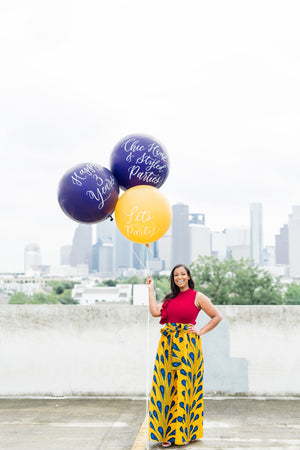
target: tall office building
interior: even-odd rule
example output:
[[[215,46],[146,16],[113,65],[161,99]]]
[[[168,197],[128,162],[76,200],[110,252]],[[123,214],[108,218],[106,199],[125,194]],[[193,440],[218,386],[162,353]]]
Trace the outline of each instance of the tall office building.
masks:
[[[108,220],[108,219],[102,222],[101,222],[96,225],[96,237],[97,241],[93,248],[93,270],[96,270],[101,276],[106,277],[112,277],[114,274],[114,258],[115,236],[116,225],[115,221]]]
[[[242,227],[234,227],[226,229],[220,232],[211,232],[212,254],[216,256],[221,259],[232,257],[234,259],[238,260],[242,258],[250,258],[250,231],[249,227],[240,226]]]
[[[191,263],[197,260],[198,256],[211,256],[211,240],[210,229],[205,226],[205,214],[190,214],[189,217],[190,242],[190,251]]]
[[[90,273],[92,270],[92,225],[84,224],[80,224],[76,229],[74,234],[72,248],[70,256],[70,265],[73,266],[81,265],[83,264],[88,265]]]
[[[158,241],[159,253],[159,257],[162,263],[162,270],[171,270],[171,251],[172,239],[171,234],[166,234]]]
[[[251,252],[251,256],[258,265],[263,265],[263,225],[262,204],[260,203],[254,203],[250,205],[250,220]]]
[[[103,221],[96,224],[96,241],[109,242],[113,242],[114,234],[116,226],[116,224],[115,220],[112,220],[108,219]]]
[[[70,257],[72,249],[72,246],[70,245],[65,245],[61,247],[60,248],[60,264],[63,265],[70,265]]]
[[[132,242],[124,237],[117,227],[115,227],[114,244],[114,272],[121,276],[124,269],[133,268],[133,242]]]
[[[93,244],[92,249],[92,271],[98,273],[99,271],[99,250],[101,246],[101,241],[97,241],[97,242]]]
[[[296,278],[300,278],[300,205],[292,206],[292,214],[289,215],[289,267],[290,267],[289,271],[290,277]]]
[[[190,224],[205,225],[205,214],[201,213],[192,213],[190,214],[189,215],[189,222]]]
[[[30,270],[35,270],[41,267],[41,254],[39,245],[38,245],[34,243],[29,243],[31,244],[26,245],[25,249],[24,258],[24,266],[25,272],[29,271]]]
[[[275,236],[275,252],[276,264],[281,265],[289,265],[289,229],[287,224],[284,224],[284,226],[280,228],[280,232],[279,234]]]
[[[103,242],[99,247],[99,272],[101,276],[106,277],[111,277],[114,275],[113,258],[113,246],[112,242]]]
[[[146,268],[147,264],[146,257],[146,246],[137,243],[133,243],[132,247],[133,253],[133,267],[138,270],[142,270]]]
[[[227,254],[227,238],[226,229],[222,231],[212,231],[211,236],[211,254],[216,257],[220,259],[222,259],[226,258]]]
[[[231,257],[237,260],[244,258],[250,258],[251,254],[250,239],[250,231],[249,227],[241,226],[239,227],[234,227],[226,229],[227,241],[227,257]]]
[[[171,256],[172,266],[183,263],[184,264],[189,265],[191,261],[190,246],[190,240],[189,217],[189,206],[184,204],[177,204],[172,207],[173,216],[172,214],[172,235]]]

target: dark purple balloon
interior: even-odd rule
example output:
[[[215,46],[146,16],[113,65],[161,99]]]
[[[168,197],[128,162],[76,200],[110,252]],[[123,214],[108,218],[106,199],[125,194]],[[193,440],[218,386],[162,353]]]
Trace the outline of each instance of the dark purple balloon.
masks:
[[[59,184],[58,191],[58,201],[60,206],[66,215],[77,222],[84,223],[96,223],[107,219],[114,210],[118,200],[119,190],[119,186],[117,181],[113,174],[109,169],[93,163],[83,163],[69,169],[63,176]]]
[[[149,136],[143,135],[129,135],[118,142],[114,148],[111,157],[111,169],[121,188],[125,190],[138,185],[149,185],[158,188],[163,184],[167,177],[169,172],[168,164],[168,156],[165,150],[157,140]]]

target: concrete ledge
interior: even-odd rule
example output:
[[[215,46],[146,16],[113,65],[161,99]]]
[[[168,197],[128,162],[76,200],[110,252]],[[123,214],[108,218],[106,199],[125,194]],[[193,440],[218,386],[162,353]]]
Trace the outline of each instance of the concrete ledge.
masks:
[[[148,309],[143,306],[101,304],[96,306],[30,305],[0,305],[0,352],[1,356],[0,377],[0,396],[97,397],[101,395],[139,397],[149,392],[153,365],[160,333],[160,326],[157,319],[149,317],[149,337],[147,333]],[[218,307],[223,317],[221,324],[214,330],[202,338],[205,363],[205,392],[207,396],[216,394],[246,396],[299,396],[300,390],[300,361],[298,357],[300,312],[300,306],[226,306]],[[197,324],[199,328],[210,319],[201,312]]]

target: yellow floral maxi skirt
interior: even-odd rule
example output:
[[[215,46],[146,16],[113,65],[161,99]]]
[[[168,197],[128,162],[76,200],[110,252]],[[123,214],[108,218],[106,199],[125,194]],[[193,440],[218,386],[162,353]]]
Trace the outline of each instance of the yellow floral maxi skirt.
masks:
[[[161,330],[161,336],[156,357],[149,405],[149,439],[160,442],[169,441],[178,445],[203,437],[203,356],[200,336],[188,332],[186,324],[174,323],[167,323]]]

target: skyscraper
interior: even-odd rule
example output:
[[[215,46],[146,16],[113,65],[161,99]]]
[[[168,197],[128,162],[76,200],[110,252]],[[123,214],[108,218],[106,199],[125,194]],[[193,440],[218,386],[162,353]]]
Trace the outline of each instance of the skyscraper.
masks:
[[[140,270],[145,269],[147,265],[146,258],[146,254],[145,249],[146,249],[145,245],[142,245],[137,243],[133,243],[132,247],[133,255],[133,267],[138,270]]]
[[[263,224],[262,207],[262,203],[251,203],[250,206],[250,236],[251,252],[251,256],[258,265],[263,265]]]
[[[232,257],[232,258],[237,260],[243,258],[250,258],[250,227],[239,226],[241,227],[234,227],[226,229],[220,232],[215,231],[211,233],[212,250],[212,254],[217,257],[221,259]]]
[[[96,224],[96,241],[108,242],[112,242],[113,240],[115,228],[116,226],[116,222],[108,219]]]
[[[103,242],[99,247],[99,272],[101,276],[106,277],[112,277],[114,273],[113,264],[113,246],[112,242]]]
[[[114,249],[114,268],[115,272],[120,273],[125,269],[133,267],[133,243],[124,237],[116,226],[115,232]]]
[[[165,270],[170,270],[171,268],[171,249],[172,239],[171,234],[167,233],[169,234],[164,235],[158,242],[159,252],[159,257],[162,262],[162,269]]]
[[[39,245],[35,243],[31,243],[27,245],[26,245],[25,249],[24,260],[24,266],[25,272],[39,268],[41,265],[41,254]]]
[[[84,264],[88,265],[90,271],[92,271],[92,225],[86,224],[79,224],[74,233],[72,248],[70,256],[70,265],[75,266]]]
[[[184,204],[177,204],[172,207],[173,214],[172,223],[172,235],[171,256],[172,266],[183,263],[184,264],[189,265],[191,261],[190,248],[190,240],[189,217],[189,206]]]
[[[205,226],[205,214],[190,214],[189,217],[190,242],[190,251],[191,263],[197,260],[198,256],[211,256],[211,242],[210,229]]]
[[[60,248],[60,264],[63,265],[70,265],[70,257],[72,249],[72,246],[70,245],[65,245],[61,247]]]
[[[106,220],[97,224],[96,229],[97,242],[93,247],[93,268],[99,272],[101,276],[105,277],[109,277],[113,276],[114,272],[114,261],[115,239],[116,225],[115,221]]]
[[[92,249],[92,271],[98,273],[99,271],[99,250],[101,245],[101,241],[97,241],[97,242],[93,244]]]
[[[289,253],[290,277],[296,278],[300,278],[300,205],[292,206],[292,214],[289,215]]]
[[[227,241],[227,257],[231,256],[234,259],[238,260],[242,258],[248,258],[251,256],[250,235],[250,231],[249,227],[240,226],[238,227],[234,227],[226,229]]]
[[[288,225],[284,223],[284,226],[280,228],[280,232],[279,234],[275,236],[275,250],[276,264],[283,265],[288,265],[289,263],[289,232]]]
[[[190,214],[189,215],[189,223],[192,224],[205,225],[205,214],[201,213],[192,213]]]
[[[223,231],[212,231],[211,236],[211,251],[212,255],[222,259],[226,258],[227,254],[227,233],[225,228]]]

